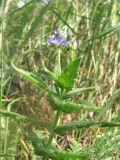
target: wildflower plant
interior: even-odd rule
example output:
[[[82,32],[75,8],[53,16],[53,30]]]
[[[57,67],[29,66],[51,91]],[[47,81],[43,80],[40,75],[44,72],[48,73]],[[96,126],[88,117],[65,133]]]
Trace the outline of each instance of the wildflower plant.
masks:
[[[107,122],[95,122],[97,121],[89,122],[80,122],[82,121],[73,122],[69,124],[63,124],[65,125],[60,124],[60,121],[62,117],[62,113],[69,114],[80,111],[80,110],[98,112],[101,110],[94,104],[89,102],[83,101],[79,102],[75,102],[71,101],[71,98],[77,95],[79,95],[87,91],[92,91],[96,88],[92,87],[84,88],[75,88],[75,83],[77,79],[79,74],[80,62],[80,58],[75,56],[76,41],[72,42],[69,41],[66,32],[61,33],[60,29],[59,29],[54,32],[54,35],[47,40],[47,45],[57,47],[58,51],[58,53],[56,59],[56,63],[55,67],[54,72],[50,71],[45,65],[43,59],[42,61],[43,71],[48,74],[49,78],[54,82],[53,86],[49,87],[41,78],[32,73],[23,70],[18,68],[12,63],[13,68],[18,72],[26,79],[31,82],[34,86],[43,91],[48,93],[48,102],[55,112],[55,117],[54,122],[52,126],[47,125],[46,123],[44,126],[42,122],[42,127],[47,128],[50,134],[49,138],[47,142],[42,139],[40,139],[34,132],[30,138],[32,142],[36,155],[44,157],[43,158],[43,160],[47,160],[48,158],[62,160],[66,160],[64,159],[71,160],[86,159],[86,157],[84,157],[80,154],[71,153],[63,151],[58,149],[52,144],[53,140],[56,136],[56,134],[61,135],[65,135],[65,134],[81,128],[88,128],[92,126],[104,127],[115,126],[119,126],[120,124],[119,123]],[[69,48],[70,53],[68,58],[70,59],[69,63],[66,67],[65,69],[61,69],[61,53],[63,49],[68,48]]]

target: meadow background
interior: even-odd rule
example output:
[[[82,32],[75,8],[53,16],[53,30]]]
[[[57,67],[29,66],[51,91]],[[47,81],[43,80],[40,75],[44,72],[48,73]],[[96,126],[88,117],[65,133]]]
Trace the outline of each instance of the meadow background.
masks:
[[[8,112],[2,112],[5,111],[10,111],[31,117],[38,120],[52,124],[54,117],[54,111],[50,108],[46,98],[46,94],[36,89],[16,72],[11,65],[11,60],[20,68],[36,73],[46,81],[50,86],[53,82],[48,79],[47,75],[43,76],[44,75],[42,67],[41,59],[43,59],[47,67],[51,70],[53,70],[55,63],[55,57],[58,51],[53,47],[51,47],[46,44],[48,38],[53,34],[55,30],[59,28],[62,30],[67,29],[70,39],[76,40],[77,44],[76,54],[80,59],[80,68],[79,77],[76,83],[76,87],[95,87],[94,91],[85,93],[76,97],[76,100],[81,99],[88,100],[95,103],[101,110],[98,114],[91,112],[87,113],[83,111],[76,113],[63,116],[62,123],[71,122],[75,120],[91,121],[95,120],[113,122],[120,122],[120,0],[0,0],[0,21],[1,25],[0,34],[0,69],[1,73],[0,110],[0,160],[15,159],[22,160],[41,159],[35,155],[31,142],[29,140],[29,133],[33,130],[37,130],[40,136],[46,138],[48,135],[47,130],[43,129],[41,130],[39,126],[28,123],[24,123],[24,120],[12,121]],[[119,128],[117,127],[113,128],[94,128],[82,129],[67,135],[68,136],[58,136],[55,143],[59,149],[70,150],[81,153],[83,155],[87,155],[88,160],[120,160],[120,143]],[[61,56],[63,68],[69,55],[67,51],[63,49],[62,58]]]

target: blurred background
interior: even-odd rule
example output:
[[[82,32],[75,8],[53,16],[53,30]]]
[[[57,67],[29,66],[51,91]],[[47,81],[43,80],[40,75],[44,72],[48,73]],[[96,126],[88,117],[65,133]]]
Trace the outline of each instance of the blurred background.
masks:
[[[53,34],[55,30],[59,28],[62,30],[67,29],[68,34],[70,39],[76,39],[77,45],[76,54],[80,59],[80,71],[78,80],[75,87],[95,87],[95,91],[89,93],[85,93],[81,96],[76,97],[77,100],[87,100],[95,103],[100,108],[106,108],[97,116],[92,112],[88,113],[81,111],[76,114],[68,115],[63,117],[63,123],[75,120],[91,120],[95,119],[99,120],[116,121],[114,120],[120,121],[120,98],[118,98],[118,93],[120,86],[120,0],[5,0],[4,2],[0,0],[0,10],[1,22],[3,21],[2,31],[2,36],[0,49],[2,52],[1,56],[2,60],[1,62],[2,66],[1,70],[3,73],[3,82],[2,86],[4,102],[5,106],[13,99],[24,96],[25,98],[13,106],[11,110],[23,114],[28,115],[37,119],[45,121],[51,124],[54,117],[54,113],[47,102],[47,95],[34,88],[34,87],[15,72],[11,65],[11,60],[20,68],[36,73],[46,81],[50,86],[52,83],[47,76],[43,74],[41,59],[43,59],[46,65],[50,70],[54,70],[55,59],[57,52],[55,48],[47,45],[47,39]],[[89,147],[93,141],[93,132],[89,129],[83,137],[82,143],[86,146]],[[69,52],[67,50],[63,50],[62,57],[62,66],[64,67],[67,61]],[[95,134],[101,134],[105,132],[98,129]],[[28,128],[33,126],[24,126]],[[70,135],[76,137],[79,135]],[[108,99],[112,99],[110,103]],[[4,10],[1,10],[3,6]]]

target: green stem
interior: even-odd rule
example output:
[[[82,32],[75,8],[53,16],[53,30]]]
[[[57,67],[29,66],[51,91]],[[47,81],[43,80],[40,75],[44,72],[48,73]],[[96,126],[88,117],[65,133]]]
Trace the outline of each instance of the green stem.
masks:
[[[1,27],[0,38],[0,55],[1,53],[0,62],[0,66],[1,70],[0,77],[1,75],[0,84],[0,110],[2,107],[2,87],[3,79],[2,81],[3,75],[3,39],[4,25],[4,0],[2,2],[2,12],[1,21],[1,25],[0,29]],[[2,118],[0,115],[0,138],[1,136],[2,132],[1,134],[2,126]],[[0,157],[0,160],[4,159],[1,157]],[[0,149],[2,145],[3,144],[0,144]]]
[[[56,59],[55,70],[54,72],[56,76],[59,76],[61,73],[61,51],[59,47]]]
[[[50,146],[52,142],[55,135],[54,131],[54,127],[55,129],[59,123],[61,115],[61,111],[59,109],[56,113],[54,122],[53,126],[53,130],[50,134],[50,136],[48,140],[47,146]],[[54,72],[56,76],[59,76],[61,73],[61,51],[59,47],[58,49],[58,54],[56,58],[56,63]],[[48,158],[49,157],[45,155],[44,157],[43,155],[43,160],[47,160]],[[59,90],[57,87],[56,90],[58,93],[59,95]],[[61,93],[62,95],[62,92]]]
[[[1,59],[0,57],[1,61],[1,72],[0,75],[1,73],[0,87],[0,108],[2,108],[2,85],[3,71],[3,38],[4,24],[4,0],[2,2],[2,12],[1,23],[1,27],[0,40],[0,49]]]
[[[59,123],[60,119],[61,111],[57,111],[55,118],[54,125],[53,126],[53,130]],[[50,135],[48,142],[47,146],[48,144],[48,146],[51,145],[53,139],[55,134],[53,131]]]
[[[61,115],[61,111],[59,110],[58,110],[55,116],[55,118],[53,126],[53,131],[56,126],[57,128],[58,123],[59,125]],[[47,145],[48,146],[50,146],[54,137],[55,133],[54,134],[54,130],[50,135]],[[44,155],[43,160],[47,160],[47,156],[45,156]]]

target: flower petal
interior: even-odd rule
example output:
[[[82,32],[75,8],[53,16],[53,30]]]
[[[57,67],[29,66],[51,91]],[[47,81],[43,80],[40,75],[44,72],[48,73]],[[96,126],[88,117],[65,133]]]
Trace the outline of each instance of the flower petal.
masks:
[[[47,41],[48,46],[49,45],[51,45],[55,44],[55,40],[51,38],[50,37]]]
[[[70,45],[70,42],[65,40],[62,42],[62,47],[65,48]]]
[[[62,37],[59,36],[55,38],[55,41],[56,45],[59,45],[63,42]]]

